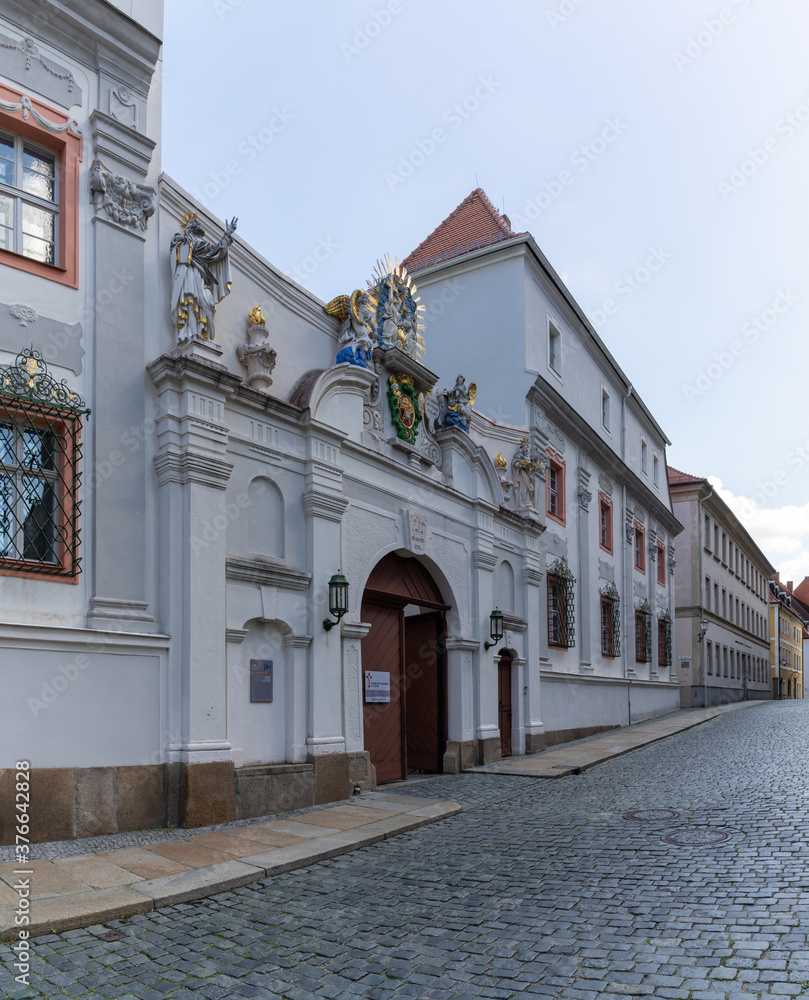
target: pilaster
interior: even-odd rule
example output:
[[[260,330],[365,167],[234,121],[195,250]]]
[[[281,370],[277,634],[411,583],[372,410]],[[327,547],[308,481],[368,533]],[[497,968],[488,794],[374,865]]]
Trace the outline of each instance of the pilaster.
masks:
[[[287,693],[285,708],[285,722],[286,736],[285,759],[291,763],[303,763],[307,761],[308,752],[306,743],[307,729],[308,693],[307,687],[308,667],[308,651],[312,642],[312,636],[289,633],[284,636],[285,658],[285,676]]]
[[[371,628],[371,624],[363,622],[350,622],[343,620],[340,629],[342,640],[342,666],[344,713],[344,729],[347,752],[361,752],[364,748],[363,715],[363,697],[361,643]]]

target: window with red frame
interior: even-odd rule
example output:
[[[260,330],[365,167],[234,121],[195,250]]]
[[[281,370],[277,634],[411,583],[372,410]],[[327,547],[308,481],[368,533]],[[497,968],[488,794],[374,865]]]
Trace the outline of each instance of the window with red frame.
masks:
[[[662,586],[666,586],[666,574],[665,551],[665,546],[658,542],[657,545],[657,582]]]
[[[645,572],[645,531],[636,523],[634,538],[634,562],[635,568],[641,572]]]
[[[609,553],[613,553],[613,510],[611,502],[603,496],[599,496],[599,529],[600,547]]]
[[[26,348],[12,365],[0,368],[0,574],[76,578],[79,571],[79,472],[81,417],[89,412],[78,395],[51,377],[39,352]]]
[[[565,466],[553,458],[549,456],[546,489],[546,511],[548,515],[563,524],[565,523]]]

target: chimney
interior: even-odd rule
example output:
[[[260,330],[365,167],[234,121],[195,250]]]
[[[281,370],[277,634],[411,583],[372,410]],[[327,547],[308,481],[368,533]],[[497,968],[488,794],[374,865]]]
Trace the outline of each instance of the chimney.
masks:
[[[777,571],[774,575],[773,579],[776,583],[780,584],[780,571]]]
[[[787,584],[787,588],[790,592],[793,591],[793,581],[789,580]]]

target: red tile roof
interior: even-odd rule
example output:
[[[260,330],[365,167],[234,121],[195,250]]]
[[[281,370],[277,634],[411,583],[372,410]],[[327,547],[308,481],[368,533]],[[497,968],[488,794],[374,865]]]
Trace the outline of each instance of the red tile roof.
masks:
[[[476,188],[403,262],[408,269],[412,271],[479,249],[484,246],[525,235],[512,230],[508,218],[497,211],[481,188]]]
[[[668,473],[668,479],[669,485],[673,485],[695,483],[701,483],[707,480],[703,477],[697,477],[676,469],[670,465],[667,467]]]

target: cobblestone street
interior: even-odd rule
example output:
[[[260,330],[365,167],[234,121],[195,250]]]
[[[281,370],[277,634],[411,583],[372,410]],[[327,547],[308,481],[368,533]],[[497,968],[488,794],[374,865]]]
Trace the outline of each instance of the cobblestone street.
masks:
[[[424,779],[399,792],[459,801],[465,811],[451,819],[327,862],[202,900],[97,927],[34,938],[31,988],[14,983],[10,948],[2,945],[0,995],[16,998],[120,997],[124,1000],[359,997],[501,998],[537,996],[578,1000],[624,996],[701,1000],[750,1000],[763,996],[809,996],[809,703],[769,703],[725,716],[577,775],[554,780],[479,774]],[[111,928],[123,933],[121,940],[101,940]]]

